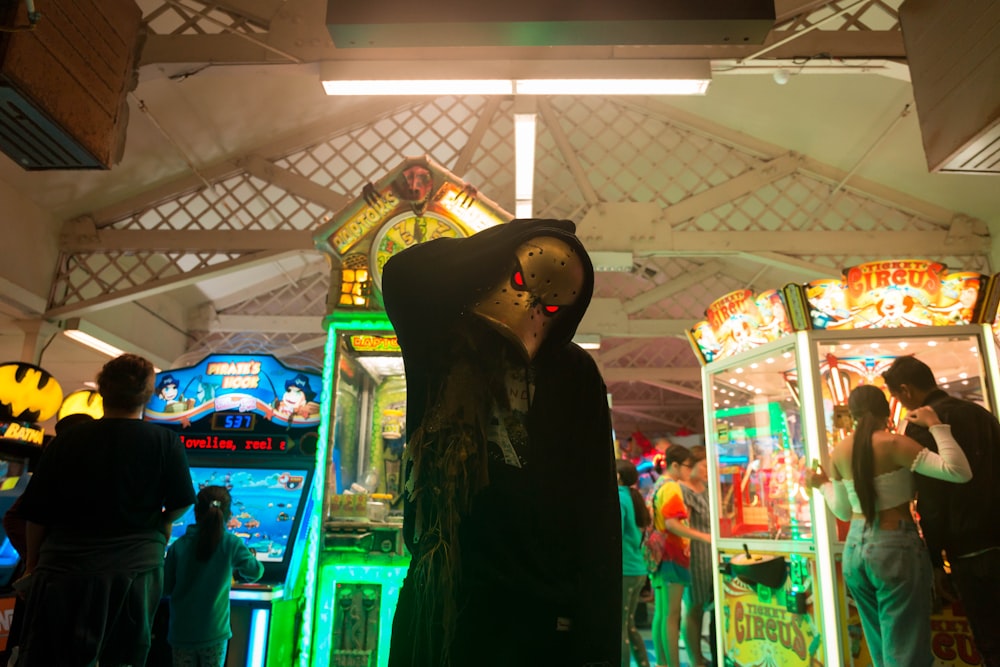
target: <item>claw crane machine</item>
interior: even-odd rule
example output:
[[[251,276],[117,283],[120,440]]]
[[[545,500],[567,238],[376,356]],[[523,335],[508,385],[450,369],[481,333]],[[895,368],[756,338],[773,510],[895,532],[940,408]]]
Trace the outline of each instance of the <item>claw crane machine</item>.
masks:
[[[391,625],[399,590],[409,563],[402,536],[402,460],[406,431],[405,381],[400,350],[381,301],[381,270],[388,259],[409,246],[441,237],[464,237],[512,219],[511,215],[429,157],[408,158],[376,183],[364,186],[361,195],[314,234],[317,247],[329,256],[333,268],[325,327],[327,335],[323,381],[323,404],[332,406],[321,419],[314,484],[323,501],[312,518],[317,537],[310,546],[312,582],[308,585],[312,598],[303,621],[302,664],[326,667],[374,667],[387,665]]]
[[[841,561],[848,524],[838,521],[827,509],[821,495],[806,487],[805,472],[814,460],[829,470],[829,453],[853,428],[846,401],[852,389],[864,383],[884,387],[881,375],[898,355],[915,355],[934,369],[942,389],[996,411],[997,355],[991,328],[1000,294],[996,279],[972,272],[949,272],[943,264],[930,260],[885,260],[846,268],[841,279],[824,279],[755,294],[747,289],[724,295],[706,308],[706,318],[689,331],[689,339],[704,365],[702,374],[713,524],[713,550],[719,566],[715,589],[718,654],[726,667],[871,666],[859,619],[842,577]],[[932,648],[940,664],[962,667],[979,664],[966,624],[949,608],[932,617]],[[894,423],[900,423],[903,408],[892,401]]]

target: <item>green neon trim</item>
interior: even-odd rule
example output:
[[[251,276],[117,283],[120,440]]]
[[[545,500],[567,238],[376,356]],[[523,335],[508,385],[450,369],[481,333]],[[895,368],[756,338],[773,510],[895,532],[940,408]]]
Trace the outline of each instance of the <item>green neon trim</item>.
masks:
[[[392,325],[385,313],[381,311],[352,311],[340,310],[326,316],[323,325],[327,330],[338,331],[370,331],[374,330],[393,331]]]

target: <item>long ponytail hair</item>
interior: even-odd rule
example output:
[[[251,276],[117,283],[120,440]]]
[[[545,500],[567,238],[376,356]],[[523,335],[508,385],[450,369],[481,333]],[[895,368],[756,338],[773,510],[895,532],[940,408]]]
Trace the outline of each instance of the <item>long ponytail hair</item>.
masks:
[[[651,519],[642,496],[636,487],[639,477],[636,466],[629,461],[621,459],[616,460],[616,468],[619,479],[619,485],[628,487],[633,506],[636,525],[641,529],[651,524]]]
[[[867,525],[872,525],[876,518],[876,497],[874,477],[874,453],[872,443],[872,437],[875,432],[887,427],[889,416],[889,405],[883,391],[872,385],[862,385],[852,391],[848,400],[848,405],[851,415],[856,421],[851,465],[854,487]]]
[[[198,527],[198,532],[195,553],[197,561],[207,561],[217,549],[222,538],[225,526],[231,516],[231,497],[229,492],[224,486],[205,486],[198,492],[195,508],[195,516]]]

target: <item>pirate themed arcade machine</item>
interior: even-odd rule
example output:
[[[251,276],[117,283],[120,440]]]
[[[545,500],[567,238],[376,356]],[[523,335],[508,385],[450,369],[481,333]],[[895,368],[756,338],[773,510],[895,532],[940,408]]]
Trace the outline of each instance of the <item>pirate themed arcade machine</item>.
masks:
[[[817,461],[830,470],[830,452],[853,428],[846,401],[852,389],[867,383],[884,389],[881,375],[898,355],[915,355],[934,370],[943,389],[996,410],[997,362],[990,325],[996,310],[995,282],[978,273],[948,271],[941,263],[923,260],[887,260],[845,268],[842,279],[825,279],[756,294],[743,290],[724,295],[707,307],[705,319],[688,332],[694,348],[704,362],[703,377],[709,469],[714,548],[721,570],[716,582],[717,645],[726,666],[871,666],[857,611],[844,585],[841,563],[847,524],[834,519],[819,493],[811,493],[805,482],[806,467]],[[933,621],[933,647],[941,664],[965,665],[972,639],[948,609]],[[900,424],[904,410],[892,399],[893,423]]]
[[[407,159],[378,182],[366,186],[361,195],[315,234],[316,245],[330,256],[332,267],[323,388],[330,396],[330,408],[323,413],[317,457],[316,491],[324,500],[316,506],[316,523],[322,526],[322,538],[313,557],[317,566],[308,568],[317,575],[309,590],[314,595],[312,637],[306,641],[312,666],[386,666],[389,636],[399,589],[409,562],[402,540],[402,454],[405,443],[405,384],[398,344],[381,302],[381,271],[387,260],[407,247],[440,237],[465,237],[511,219],[509,214],[427,156]]]
[[[145,419],[176,431],[185,447],[195,490],[211,485],[225,486],[232,496],[232,515],[226,529],[244,540],[264,565],[264,575],[258,583],[234,583],[231,594],[233,636],[228,647],[227,666],[292,665],[297,646],[296,633],[303,603],[306,518],[310,513],[312,481],[321,410],[319,375],[286,367],[270,355],[211,355],[194,366],[158,372],[154,392],[145,412]],[[193,508],[173,526],[172,539],[180,537],[194,520]]]
[[[38,460],[46,436],[40,423],[56,415],[63,400],[63,390],[53,376],[40,367],[24,362],[0,363],[0,518],[7,512],[24,490],[28,481],[30,464]],[[0,652],[6,651],[16,594],[9,585],[21,575],[20,555],[11,540],[6,531],[0,528]]]

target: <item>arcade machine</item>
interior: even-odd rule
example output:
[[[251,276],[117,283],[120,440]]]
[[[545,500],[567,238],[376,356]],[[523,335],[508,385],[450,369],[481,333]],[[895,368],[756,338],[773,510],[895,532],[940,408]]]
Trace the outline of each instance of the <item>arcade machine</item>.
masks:
[[[0,363],[0,518],[12,506],[27,485],[30,465],[39,458],[46,434],[40,424],[54,416],[62,403],[64,394],[58,382],[45,370],[35,365],[22,362]],[[0,651],[5,653],[16,596],[10,585],[20,574],[20,556],[5,531],[0,527]]]
[[[293,665],[303,604],[306,527],[314,498],[311,492],[320,414],[320,375],[288,368],[269,355],[211,355],[194,366],[158,372],[154,392],[143,418],[176,431],[184,444],[195,489],[210,485],[227,486],[232,497],[232,516],[226,529],[243,539],[264,565],[264,577],[257,583],[233,583],[230,599],[233,631],[226,662],[227,666]],[[194,520],[193,508],[172,527],[172,540],[180,537]]]
[[[440,237],[463,237],[511,219],[509,214],[428,157],[409,158],[376,183],[367,185],[361,195],[315,234],[316,246],[330,256],[334,269],[331,282],[323,388],[330,405],[321,423],[315,492],[324,502],[316,504],[314,519],[323,534],[310,557],[316,577],[306,592],[315,596],[303,627],[312,629],[312,637],[304,637],[303,655],[309,652],[311,666],[386,666],[392,619],[399,590],[409,562],[402,540],[401,456],[405,445],[405,384],[398,344],[381,302],[381,271],[389,257],[414,244]]]
[[[709,468],[714,549],[721,570],[715,585],[719,654],[726,666],[871,666],[856,609],[844,585],[840,564],[848,525],[835,519],[820,496],[805,485],[806,466],[817,460],[829,470],[829,452],[853,427],[846,403],[851,390],[862,383],[883,386],[881,375],[898,355],[915,354],[935,371],[943,389],[996,411],[997,357],[991,328],[997,303],[996,280],[977,273],[950,272],[940,263],[922,260],[887,260],[847,268],[840,280],[820,280],[755,295],[748,290],[730,293],[712,303],[688,335],[702,361]],[[962,666],[979,664],[966,625],[949,609],[934,618],[933,648],[940,664]],[[896,424],[906,415],[892,402]]]

